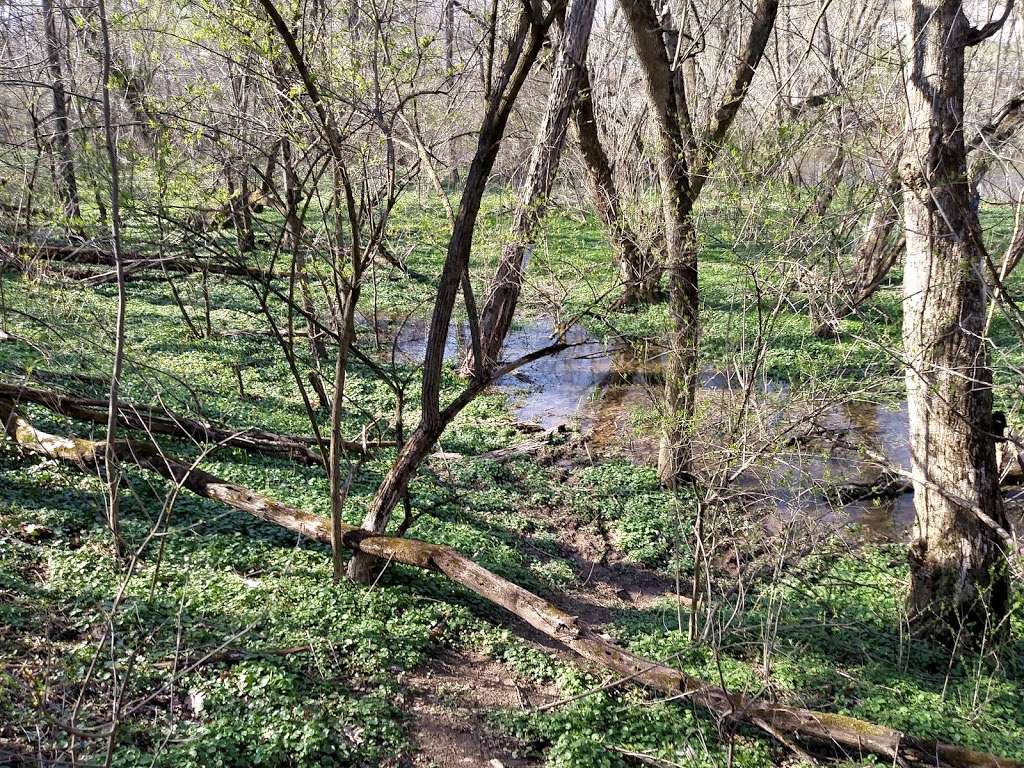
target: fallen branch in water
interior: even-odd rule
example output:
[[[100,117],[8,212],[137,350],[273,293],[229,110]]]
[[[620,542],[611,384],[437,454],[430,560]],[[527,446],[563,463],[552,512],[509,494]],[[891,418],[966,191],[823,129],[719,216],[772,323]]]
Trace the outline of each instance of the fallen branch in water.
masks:
[[[315,438],[280,434],[257,429],[240,430],[216,426],[205,421],[184,417],[165,410],[118,401],[119,421],[129,428],[176,437],[185,437],[206,443],[215,443],[242,449],[248,452],[288,459],[312,466],[323,466],[323,460],[316,446]],[[13,402],[30,402],[38,404],[67,417],[104,425],[107,418],[107,401],[73,396],[47,390],[0,382],[0,398]],[[362,453],[374,448],[393,446],[394,442],[345,440],[346,450]]]
[[[913,492],[913,484],[910,479],[884,471],[878,478],[871,480],[855,480],[836,485],[826,490],[826,496],[840,504],[862,501],[881,499],[891,499]]]
[[[895,498],[914,491],[911,474],[888,458],[885,454],[858,443],[854,443],[840,437],[833,440],[832,446],[863,455],[865,463],[877,467],[880,473],[873,479],[852,480],[832,485],[825,490],[826,496],[841,504],[857,501]],[[1020,439],[1011,435],[997,443],[997,462],[1001,486],[1018,485],[1024,478],[1024,453]],[[820,430],[807,436],[801,436],[805,440],[817,438],[836,430]]]
[[[1024,768],[1022,763],[928,739],[919,739],[895,730],[843,715],[786,706],[740,695],[691,677],[660,662],[638,656],[612,642],[570,613],[488,570],[451,548],[415,540],[376,535],[358,527],[342,524],[342,543],[347,549],[366,553],[381,559],[441,573],[481,597],[505,609],[585,659],[651,689],[701,705],[722,718],[759,728],[774,738],[796,738],[840,749],[855,759],[866,753],[884,756],[895,763],[956,768]],[[153,446],[127,441],[116,441],[113,451],[119,461],[151,470],[193,492],[316,541],[331,544],[330,519],[299,510],[166,457]],[[68,461],[90,471],[102,464],[106,446],[102,443],[40,432],[18,414],[9,401],[0,400],[0,413],[7,435],[26,451]]]

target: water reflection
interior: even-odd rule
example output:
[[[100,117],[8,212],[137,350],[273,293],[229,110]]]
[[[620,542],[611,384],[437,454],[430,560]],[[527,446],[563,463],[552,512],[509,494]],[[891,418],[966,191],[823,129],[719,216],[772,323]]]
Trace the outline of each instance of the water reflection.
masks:
[[[606,345],[592,338],[582,328],[574,327],[563,333],[562,339],[574,347],[525,365],[497,382],[496,388],[512,396],[517,418],[549,429],[573,420],[577,415],[581,406],[608,377],[612,369],[612,362]],[[421,365],[424,359],[430,323],[421,319],[412,319],[403,323],[393,321],[380,323],[395,339],[396,361]],[[513,329],[507,338],[503,355],[505,359],[511,360],[551,344],[558,340],[558,331],[552,318],[542,318]],[[451,361],[461,360],[471,348],[469,326],[464,322],[452,322],[445,348],[445,359]]]
[[[910,494],[891,499],[857,501],[839,505],[830,504],[823,492],[826,486],[877,479],[882,470],[866,454],[884,455],[891,465],[907,469],[910,461],[906,410],[864,401],[840,402],[815,408],[813,421],[823,429],[820,441],[797,441],[780,448],[776,435],[804,422],[811,405],[781,382],[762,378],[750,384],[734,371],[705,370],[699,380],[698,407],[702,415],[696,453],[708,461],[737,461],[737,454],[721,450],[727,440],[741,451],[760,440],[771,448],[758,457],[735,481],[783,518],[799,516],[831,524],[859,523],[866,539],[904,540],[915,516]],[[640,349],[607,345],[575,327],[563,336],[574,347],[530,364],[499,381],[496,388],[510,394],[517,418],[547,429],[575,421],[597,453],[622,456],[639,463],[656,463],[658,442],[657,415],[663,383],[663,350],[651,344]],[[423,361],[429,324],[420,318],[401,323],[394,321],[378,323],[378,331],[392,340],[396,361],[417,364]],[[511,359],[554,342],[557,328],[551,318],[540,318],[513,329],[507,341],[504,358]],[[445,349],[445,359],[460,360],[470,348],[468,325],[453,322]]]

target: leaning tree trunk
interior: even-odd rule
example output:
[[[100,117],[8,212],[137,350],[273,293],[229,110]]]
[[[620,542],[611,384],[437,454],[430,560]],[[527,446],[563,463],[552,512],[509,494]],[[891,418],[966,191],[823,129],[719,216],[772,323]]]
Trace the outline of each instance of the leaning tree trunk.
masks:
[[[67,101],[60,58],[60,45],[57,32],[52,0],[42,0],[42,6],[48,67],[50,71],[56,149],[54,153],[55,170],[63,203],[65,216],[70,219],[78,219],[80,215],[80,207],[67,112]]]
[[[858,244],[853,259],[853,275],[839,290],[838,301],[830,299],[827,311],[816,318],[813,333],[818,338],[838,338],[841,321],[857,311],[880,287],[903,251],[903,233],[899,232],[897,238],[890,237],[900,221],[901,182],[895,173],[891,178],[881,191],[871,212],[865,231]]]
[[[959,0],[907,0],[908,26],[912,35],[912,53],[906,79],[908,144],[902,162],[906,232],[903,339],[905,353],[916,519],[910,552],[911,580],[908,611],[913,630],[931,638],[978,644],[1005,631],[1008,621],[1008,572],[1004,545],[994,528],[1008,528],[997,476],[992,416],[992,375],[985,338],[986,294],[983,269],[985,257],[977,215],[971,205],[963,129],[964,113],[965,47],[979,38],[968,23]]]
[[[538,23],[535,6],[524,5],[520,12],[516,30],[506,48],[506,56],[497,79],[489,84],[487,106],[449,242],[444,266],[439,279],[424,359],[421,392],[421,420],[378,489],[363,522],[363,528],[374,533],[384,533],[394,508],[404,496],[414,472],[448,424],[490,381],[478,366],[472,381],[455,400],[442,410],[440,401],[444,352],[455,302],[460,289],[471,299],[466,278],[476,222],[489,175],[496,159],[513,106],[542,48],[550,21],[547,16]],[[349,577],[358,582],[371,583],[380,571],[382,561],[361,551],[352,557],[348,570]],[[472,322],[476,314],[467,306]]]
[[[594,104],[593,94],[588,69],[583,68],[577,102],[573,116],[579,147],[589,179],[595,210],[615,249],[623,292],[618,302],[619,306],[630,306],[652,302],[655,298],[661,273],[657,255],[640,247],[636,233],[631,230],[623,215],[619,193],[615,183],[611,164],[602,144]]]
[[[481,316],[481,362],[484,369],[491,369],[499,358],[505,338],[511,326],[522,285],[523,271],[538,227],[545,211],[564,145],[568,123],[581,82],[596,4],[596,0],[573,0],[567,15],[551,81],[545,113],[532,154],[528,174],[516,209],[509,243],[503,250],[501,259],[491,283]],[[466,361],[465,371],[473,370],[471,361]]]

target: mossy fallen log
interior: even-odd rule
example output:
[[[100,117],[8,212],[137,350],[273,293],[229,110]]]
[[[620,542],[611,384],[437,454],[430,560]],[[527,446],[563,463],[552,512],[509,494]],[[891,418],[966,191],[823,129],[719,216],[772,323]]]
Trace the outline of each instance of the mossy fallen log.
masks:
[[[636,655],[610,641],[580,619],[544,599],[486,569],[451,548],[421,541],[373,534],[354,526],[342,525],[342,540],[345,548],[369,554],[383,560],[439,572],[479,596],[503,608],[582,657],[630,681],[670,696],[686,698],[725,719],[755,727],[777,739],[794,738],[840,751],[853,758],[868,754],[881,755],[897,764],[959,768],[1024,768],[1021,763],[930,739],[923,739],[852,717],[789,706],[737,694],[689,676],[666,664]],[[118,441],[113,448],[119,462],[148,469],[203,497],[220,502],[318,542],[331,543],[330,520],[284,504],[196,468],[186,466],[161,453],[155,446],[129,441]],[[105,443],[43,433],[20,415],[9,401],[0,400],[0,415],[6,434],[26,451],[74,463],[84,469],[94,470],[102,465],[106,448]]]
[[[236,429],[215,425],[203,420],[185,417],[166,410],[119,400],[118,406],[119,422],[128,428],[156,434],[192,439],[206,443],[216,443],[258,454],[287,459],[314,466],[323,466],[323,460],[313,437],[280,434],[258,429]],[[31,402],[70,418],[100,424],[106,424],[108,403],[106,399],[90,399],[23,385],[0,382],[0,398],[14,403]],[[375,441],[344,440],[346,450],[363,454],[371,449],[395,445],[390,441]]]

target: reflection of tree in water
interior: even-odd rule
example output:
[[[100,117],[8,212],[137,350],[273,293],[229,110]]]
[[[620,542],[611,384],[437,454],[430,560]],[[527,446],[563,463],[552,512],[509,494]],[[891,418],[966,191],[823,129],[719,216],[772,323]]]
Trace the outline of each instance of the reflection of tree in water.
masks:
[[[909,469],[908,423],[905,405],[896,410],[886,408],[876,403],[860,401],[849,401],[842,404],[841,411],[849,430],[850,442],[857,446],[862,446],[874,454],[886,457],[892,466]],[[845,505],[845,511],[850,519],[864,526],[867,538],[881,540],[904,540],[914,517],[913,495],[903,494],[895,497],[851,502]],[[882,476],[884,469],[875,462],[864,461],[862,456],[848,450],[857,472],[855,479],[874,482]]]
[[[779,381],[746,372],[706,369],[700,375],[698,426],[693,437],[706,478],[723,477],[746,460],[737,446],[764,445],[761,455],[730,482],[747,503],[785,520],[805,518],[839,526],[853,521],[862,525],[866,539],[901,540],[913,519],[912,495],[834,505],[824,498],[829,484],[877,479],[882,470],[855,447],[886,456],[895,466],[908,466],[906,408],[889,409],[872,402],[844,400],[824,407]],[[525,367],[500,382],[497,389],[511,395],[517,418],[549,428],[577,420],[590,446],[599,453],[653,466],[656,461],[664,383],[664,348],[655,340],[606,344],[596,340],[580,327],[567,330],[564,338],[577,346]],[[541,317],[512,330],[506,342],[506,357],[514,357],[550,343],[557,330],[553,318]],[[427,330],[426,320],[415,318],[385,324],[397,341],[398,358],[408,363],[421,362]],[[446,351],[447,359],[460,360],[472,345],[467,323],[453,321]],[[818,440],[792,442],[794,424],[800,424],[812,410],[825,430]]]
[[[664,382],[664,371],[661,357],[663,350],[646,341],[638,345],[623,343],[609,349],[610,369],[600,382],[581,410],[581,428],[587,435],[590,443],[601,450],[624,456],[638,463],[649,463],[655,460],[658,447],[658,437],[654,424],[639,424],[641,413],[654,411],[661,405]]]

